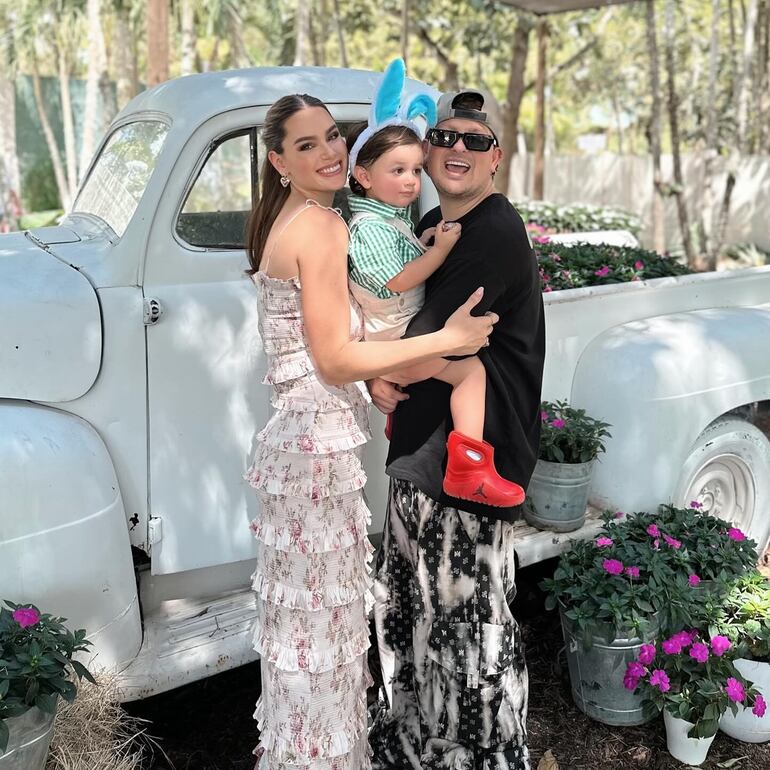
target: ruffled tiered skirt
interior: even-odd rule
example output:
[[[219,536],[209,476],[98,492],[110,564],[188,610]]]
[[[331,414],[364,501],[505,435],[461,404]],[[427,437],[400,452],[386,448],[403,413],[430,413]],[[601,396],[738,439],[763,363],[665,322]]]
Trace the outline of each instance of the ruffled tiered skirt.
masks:
[[[370,763],[367,735],[366,689],[371,684],[366,657],[369,641],[367,616],[372,604],[370,566],[373,551],[366,534],[370,516],[362,491],[366,478],[361,462],[362,447],[369,437],[366,396],[359,386],[330,387],[319,381],[306,351],[275,357],[264,381],[272,385],[275,413],[258,436],[258,448],[246,478],[260,496],[260,515],[250,526],[257,540],[257,566],[252,578],[258,606],[253,642],[262,659],[262,694],[255,713],[261,736],[256,752],[258,770],[368,770]]]

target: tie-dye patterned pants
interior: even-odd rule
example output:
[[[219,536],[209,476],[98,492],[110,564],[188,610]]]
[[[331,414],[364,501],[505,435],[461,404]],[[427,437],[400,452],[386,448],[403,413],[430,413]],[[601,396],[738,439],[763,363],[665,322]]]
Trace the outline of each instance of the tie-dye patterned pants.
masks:
[[[383,686],[381,705],[370,734],[375,770],[530,770],[526,738],[528,682],[522,642],[509,606],[515,595],[513,525],[440,505],[405,480],[392,480],[382,546],[376,564],[375,613]]]

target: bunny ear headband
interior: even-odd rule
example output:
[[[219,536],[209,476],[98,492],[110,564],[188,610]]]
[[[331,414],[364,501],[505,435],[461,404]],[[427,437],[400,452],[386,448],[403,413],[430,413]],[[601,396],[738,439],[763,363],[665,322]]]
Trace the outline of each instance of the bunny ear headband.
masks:
[[[349,156],[349,166],[351,173],[355,167],[360,150],[373,135],[387,126],[398,125],[410,128],[422,138],[424,133],[415,122],[418,117],[423,116],[429,127],[436,123],[437,111],[435,100],[428,93],[419,93],[406,104],[402,104],[402,95],[405,78],[405,65],[403,59],[397,58],[388,65],[375,95],[371,108],[367,126],[356,139]]]

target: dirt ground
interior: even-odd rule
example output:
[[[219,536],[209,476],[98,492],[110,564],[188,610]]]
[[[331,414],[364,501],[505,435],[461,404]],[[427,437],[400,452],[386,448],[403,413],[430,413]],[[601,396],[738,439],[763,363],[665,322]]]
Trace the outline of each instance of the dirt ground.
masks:
[[[557,616],[544,610],[542,594],[536,586],[543,576],[552,574],[554,560],[519,571],[515,614],[520,621],[526,646],[530,680],[530,696],[528,728],[533,770],[566,770],[668,770],[687,768],[667,754],[662,718],[638,728],[614,728],[589,720],[574,705],[571,697],[561,634]],[[252,664],[128,706],[130,714],[149,720],[148,731],[158,739],[159,746],[148,765],[148,770],[252,770],[254,762],[251,752],[257,740],[257,731],[251,715],[259,692],[259,665]],[[718,732],[703,768],[707,770],[770,770],[770,745],[741,744]],[[770,409],[764,409],[756,417],[756,422],[770,437]],[[557,764],[548,764],[542,757],[549,749]]]

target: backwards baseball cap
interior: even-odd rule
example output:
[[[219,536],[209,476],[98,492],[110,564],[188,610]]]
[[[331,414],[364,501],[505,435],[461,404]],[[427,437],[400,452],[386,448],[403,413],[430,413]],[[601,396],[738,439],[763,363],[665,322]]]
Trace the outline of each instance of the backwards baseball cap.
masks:
[[[497,139],[497,133],[493,127],[491,117],[483,110],[484,104],[484,96],[481,92],[473,90],[461,90],[442,94],[439,98],[437,104],[437,116],[436,125],[443,121],[455,118],[469,119],[487,126]]]

